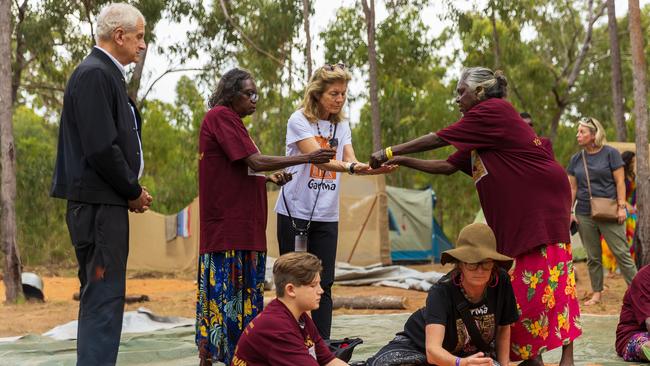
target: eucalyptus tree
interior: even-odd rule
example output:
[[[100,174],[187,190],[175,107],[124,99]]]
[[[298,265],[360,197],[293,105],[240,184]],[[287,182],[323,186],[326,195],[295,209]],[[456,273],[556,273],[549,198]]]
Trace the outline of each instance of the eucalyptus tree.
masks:
[[[624,115],[623,96],[622,74],[621,57],[618,32],[618,22],[616,17],[615,0],[607,0],[608,24],[608,29],[611,58],[611,85],[613,112],[613,120],[615,121],[617,141],[627,141],[627,132]]]
[[[237,66],[248,69],[256,80],[260,98],[257,104],[257,112],[247,119],[249,129],[260,149],[271,154],[284,154],[284,136],[287,118],[296,109],[300,94],[296,88],[302,89],[302,83],[306,76],[306,68],[304,63],[296,63],[295,52],[304,50],[298,36],[303,23],[303,0],[263,0],[252,2],[238,2],[218,0],[208,4],[202,1],[178,0],[172,7],[171,13],[174,21],[187,21],[194,25],[194,29],[188,33],[186,38],[172,46],[169,51],[172,56],[178,59],[180,64],[193,60],[201,62],[203,70],[195,81],[211,91],[215,88],[221,73],[232,67]]]
[[[428,36],[429,29],[423,21],[421,14],[429,2],[386,1],[388,17],[376,23],[377,80],[379,112],[382,120],[381,129],[384,146],[400,143],[442,128],[456,121],[460,116],[454,103],[454,81],[447,82],[446,69],[442,57],[436,53],[447,41],[446,36],[434,39]],[[438,201],[436,211],[441,212],[447,235],[456,235],[462,226],[472,221],[479,206],[471,180],[459,174],[448,177],[439,177],[407,169],[400,169],[385,177],[388,184],[411,188],[422,188],[430,186],[435,190]],[[369,84],[368,75],[369,65],[366,32],[361,6],[358,2],[355,6],[339,8],[335,18],[321,35],[325,46],[325,58],[331,60],[341,60],[350,68],[354,75],[362,75],[364,83]],[[353,137],[355,149],[360,160],[366,159],[374,149],[372,135],[372,113],[368,95],[365,91],[357,95],[350,95],[352,102],[364,101],[358,122],[354,120]],[[421,158],[445,159],[454,150],[452,146],[432,152],[419,154]]]
[[[641,13],[638,0],[629,0],[629,26],[633,68],[634,84],[634,110],[636,126],[637,193],[638,219],[636,233],[640,249],[639,253],[641,265],[650,264],[650,161],[648,145],[648,109],[647,80],[646,76],[647,66],[644,49],[644,33],[641,21]]]
[[[11,21],[11,8],[10,0],[0,0],[0,126],[1,180],[0,205],[1,214],[0,237],[0,243],[4,258],[4,277],[6,301],[13,304],[22,298],[20,255],[16,241],[15,197],[16,193],[15,160],[15,151],[13,135],[12,109],[13,99],[11,87],[11,35],[10,31]]]
[[[462,54],[466,55],[463,65],[492,65],[494,58],[494,49],[500,50],[499,64],[509,78],[512,94],[511,100],[520,109],[533,110],[540,116],[535,116],[536,120],[544,122],[544,132],[554,138],[564,114],[583,96],[576,92],[586,65],[593,39],[594,23],[603,15],[605,3],[591,0],[576,2],[567,2],[559,0],[549,0],[539,1],[524,0],[516,2],[488,2],[488,7],[492,5],[496,19],[492,20],[484,16],[485,11],[492,13],[492,9],[473,9],[467,12],[459,12],[457,26],[452,31],[458,30],[462,41]],[[503,47],[494,47],[497,39]]]

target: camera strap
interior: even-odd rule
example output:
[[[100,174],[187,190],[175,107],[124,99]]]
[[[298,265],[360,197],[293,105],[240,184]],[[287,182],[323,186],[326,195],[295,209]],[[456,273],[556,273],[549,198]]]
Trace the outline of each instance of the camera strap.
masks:
[[[317,188],[317,193],[310,215],[309,219],[304,229],[298,228],[295,221],[290,212],[289,206],[286,199],[284,192],[284,187],[282,187],[281,192],[283,201],[289,217],[291,221],[293,229],[298,232],[308,233],[315,209],[319,197],[322,184],[326,175],[327,171],[323,169],[323,174]],[[338,122],[334,127],[332,138],[335,138],[338,125]]]

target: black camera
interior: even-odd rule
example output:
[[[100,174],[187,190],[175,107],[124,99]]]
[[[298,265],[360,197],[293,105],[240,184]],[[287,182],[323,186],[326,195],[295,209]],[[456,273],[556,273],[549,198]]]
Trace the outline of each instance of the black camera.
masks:
[[[331,138],[328,143],[329,143],[329,146],[334,149],[335,148],[338,146],[338,138]]]
[[[570,229],[571,235],[575,235],[578,231],[578,223],[576,221],[572,221],[570,227]]]

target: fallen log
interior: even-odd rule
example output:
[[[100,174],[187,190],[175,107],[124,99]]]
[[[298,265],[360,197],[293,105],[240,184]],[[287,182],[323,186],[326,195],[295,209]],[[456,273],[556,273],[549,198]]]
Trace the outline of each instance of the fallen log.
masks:
[[[136,303],[141,302],[146,302],[150,301],[150,299],[147,295],[141,294],[143,295],[126,295],[125,298],[125,302],[128,304]],[[73,300],[78,301],[79,301],[80,297],[80,296],[79,292],[75,292],[73,295]]]
[[[354,309],[407,309],[407,298],[400,296],[359,296],[355,297],[333,297],[333,309],[345,308]]]

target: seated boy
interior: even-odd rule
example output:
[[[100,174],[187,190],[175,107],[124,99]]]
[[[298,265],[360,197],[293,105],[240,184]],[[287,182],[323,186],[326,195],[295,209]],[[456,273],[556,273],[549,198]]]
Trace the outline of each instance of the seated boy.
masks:
[[[315,255],[305,252],[292,252],[279,257],[273,267],[273,272],[277,298],[270,302],[260,314],[247,326],[239,339],[231,365],[236,366],[291,366],[297,365],[306,366],[343,366],[348,364],[336,358],[321,337],[314,323],[307,312],[318,308],[322,291],[320,284],[321,261]]]

